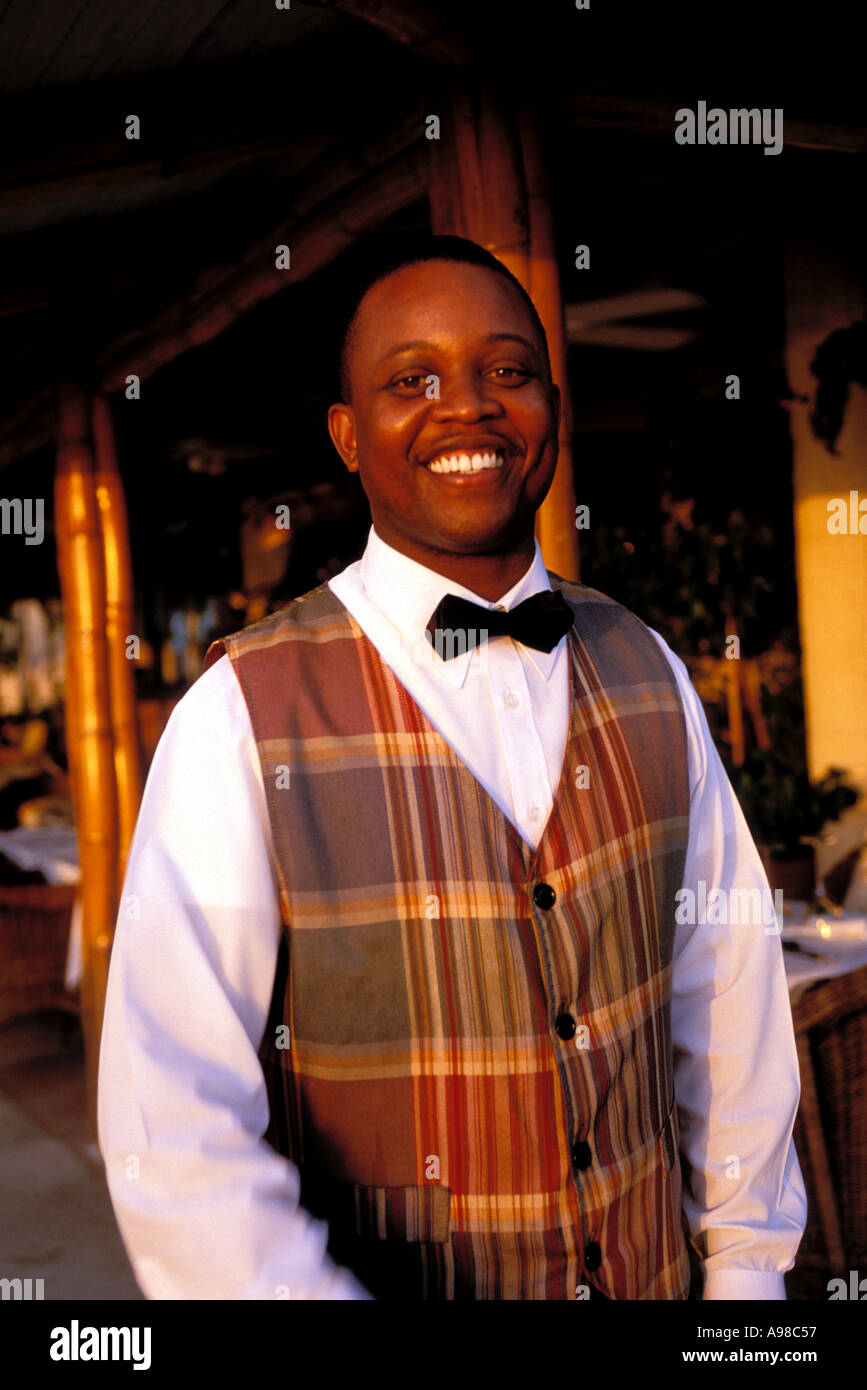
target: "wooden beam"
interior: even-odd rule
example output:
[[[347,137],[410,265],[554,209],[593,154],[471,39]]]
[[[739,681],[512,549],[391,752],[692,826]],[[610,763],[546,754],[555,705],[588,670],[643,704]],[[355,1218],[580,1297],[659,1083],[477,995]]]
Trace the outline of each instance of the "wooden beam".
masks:
[[[200,275],[183,300],[163,311],[143,330],[127,334],[110,344],[98,358],[101,391],[108,395],[123,386],[127,374],[136,373],[142,380],[186,351],[214,337],[256,302],[299,282],[393,212],[424,196],[426,189],[425,152],[419,149],[421,118],[416,114],[408,116],[365,152],[337,154],[314,165],[313,177],[289,215],[247,253],[240,265],[210,267]],[[51,441],[54,435],[54,405],[51,390],[43,390],[23,403],[0,427],[0,468]],[[274,248],[282,242],[291,245],[292,271],[278,271],[274,264]]]
[[[330,143],[327,149],[304,170],[304,187],[299,187],[293,199],[289,216],[293,222],[299,222],[327,204],[333,198],[342,197],[345,190],[373,177],[411,149],[418,146],[423,128],[423,115],[417,103],[412,110],[403,115],[378,139],[356,142],[347,147]]]
[[[365,56],[371,44],[363,32],[351,50],[335,54],[333,39],[301,40],[289,57],[285,51],[239,56],[192,67],[109,76],[77,86],[72,102],[67,88],[44,87],[3,96],[4,125],[17,131],[0,168],[0,188],[71,175],[86,176],[103,168],[132,169],[154,160],[167,178],[178,168],[194,168],[228,150],[282,149],[288,155],[311,140],[338,138],[367,83],[358,69],[360,50]],[[331,81],[312,91],[309,84],[287,81],[287,64],[305,71],[328,70]],[[142,119],[141,140],[125,139],[125,116],[136,113]]]
[[[56,420],[56,398],[51,388],[44,388],[26,400],[8,416],[0,433],[0,469],[12,463],[18,458],[41,448],[55,438]]]
[[[424,151],[415,149],[354,187],[347,189],[326,209],[318,210],[299,225],[293,221],[277,228],[250,249],[239,266],[208,273],[206,290],[195,286],[187,298],[156,317],[146,333],[126,340],[98,358],[101,391],[108,395],[122,388],[128,375],[134,374],[143,380],[190,349],[213,339],[258,303],[307,278],[396,211],[422,197],[425,189]],[[276,269],[275,254],[278,244],[290,246],[291,270]]]
[[[56,206],[64,202],[91,199],[108,191],[152,184],[158,188],[161,201],[171,196],[172,180],[177,186],[177,196],[184,195],[183,176],[207,168],[234,170],[244,164],[267,158],[286,158],[287,144],[285,133],[281,132],[265,137],[220,145],[215,141],[211,146],[152,158],[134,158],[119,149],[116,141],[106,148],[78,152],[78,167],[70,171],[68,165],[61,169],[33,169],[12,175],[8,170],[0,183],[0,214],[41,206]],[[315,142],[312,147],[318,150],[320,142]]]
[[[106,590],[104,553],[95,483],[89,399],[79,388],[64,382],[59,391],[58,452],[55,486],[55,520],[59,571],[64,612],[67,659],[66,733],[81,871],[82,942],[81,1016],[84,1038],[88,1115],[91,1137],[97,1139],[96,1105],[99,1045],[111,943],[117,910],[118,823],[106,634]]]
[[[416,0],[300,0],[304,4],[336,11],[362,21],[378,29],[394,41],[411,48],[418,54],[435,62],[461,64],[468,60],[468,48],[463,30],[453,24],[445,23],[436,7],[427,5]]]
[[[659,134],[674,137],[676,102],[589,93],[569,93],[565,103],[570,112],[573,126],[630,131],[641,134]],[[867,127],[803,120],[786,113],[784,108],[784,146],[851,153],[867,152]]]

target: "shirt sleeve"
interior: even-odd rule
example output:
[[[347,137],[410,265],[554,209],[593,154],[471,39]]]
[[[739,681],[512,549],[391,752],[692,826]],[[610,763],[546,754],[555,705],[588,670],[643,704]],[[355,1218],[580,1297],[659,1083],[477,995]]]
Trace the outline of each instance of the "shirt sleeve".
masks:
[[[263,1141],[269,1115],[264,1075],[257,1055],[270,1008],[282,922],[264,790],[248,713],[228,657],[223,657],[196,682],[172,712],[151,766],[130,852],[111,958],[100,1058],[98,1105],[99,1140],[115,1215],[138,1283],[150,1299],[371,1299],[371,1295],[327,1254],[328,1227],[299,1205],[299,1171]]]
[[[792,1268],[806,1222],[806,1194],[792,1136],[800,1095],[799,1069],[779,929],[765,872],[742,812],[712,740],[702,707],[683,663],[654,632],[676,676],[685,712],[689,756],[690,820],[683,892],[676,908],[672,990],[672,1039],[684,1177],[683,1206],[704,1273],[704,1299],[786,1299],[783,1274]],[[761,914],[745,907],[761,900]]]

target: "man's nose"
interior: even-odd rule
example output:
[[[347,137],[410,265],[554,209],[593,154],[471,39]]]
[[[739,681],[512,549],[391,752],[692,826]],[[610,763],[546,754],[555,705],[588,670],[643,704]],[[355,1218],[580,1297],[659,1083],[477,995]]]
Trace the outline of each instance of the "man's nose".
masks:
[[[438,382],[439,396],[434,398],[433,413],[435,419],[474,419],[502,413],[502,407],[490,389],[488,381],[475,373],[451,373]]]

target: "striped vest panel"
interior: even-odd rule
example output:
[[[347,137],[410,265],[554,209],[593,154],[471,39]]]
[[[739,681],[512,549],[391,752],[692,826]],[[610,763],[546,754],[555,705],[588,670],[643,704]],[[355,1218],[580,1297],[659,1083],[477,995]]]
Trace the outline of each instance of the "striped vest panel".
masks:
[[[565,1299],[587,1284],[614,1299],[683,1299],[691,1276],[682,1214],[678,1124],[674,1101],[670,1006],[675,894],[682,884],[690,814],[683,708],[671,668],[646,626],[613,600],[552,575],[577,617],[569,634],[571,718],[562,774],[551,814],[535,853],[422,711],[327,584],[210,648],[206,666],[227,651],[249,710],[266,790],[284,924],[271,1014],[259,1052],[271,1097],[268,1142],[300,1168],[304,1205],[329,1223],[329,1251],[378,1297],[416,1299]]]

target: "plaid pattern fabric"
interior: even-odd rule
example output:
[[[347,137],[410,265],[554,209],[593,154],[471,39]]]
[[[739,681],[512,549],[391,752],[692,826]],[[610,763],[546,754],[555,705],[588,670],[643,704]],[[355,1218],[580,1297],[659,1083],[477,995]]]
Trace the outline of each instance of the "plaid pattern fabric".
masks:
[[[637,618],[610,599],[551,574],[577,615],[570,635],[571,722],[559,792],[535,853],[410,696],[327,584],[209,649],[206,666],[228,651],[248,706],[265,783],[285,924],[271,1014],[259,1052],[272,1100],[268,1141],[300,1167],[304,1205],[330,1223],[330,1251],[379,1297],[419,1299],[565,1299],[586,1283],[614,1299],[683,1299],[690,1288],[673,1088],[670,1001],[675,892],[682,885],[689,812],[685,722],[676,681],[654,638]]]

